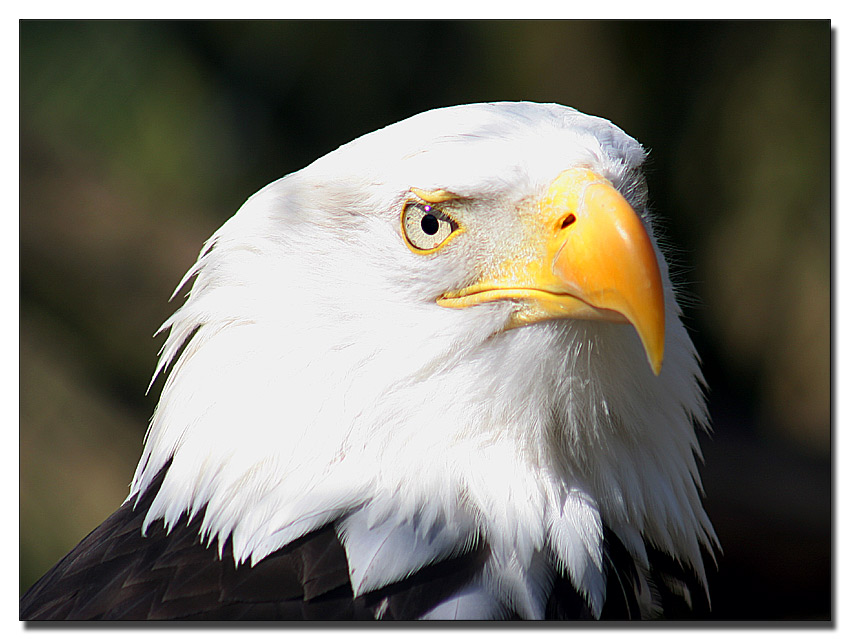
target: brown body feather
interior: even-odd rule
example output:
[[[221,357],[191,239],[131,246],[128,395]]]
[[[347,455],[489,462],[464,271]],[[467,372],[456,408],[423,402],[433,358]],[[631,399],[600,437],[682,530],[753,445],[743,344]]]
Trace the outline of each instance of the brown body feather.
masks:
[[[220,558],[216,543],[205,545],[200,536],[201,515],[190,520],[184,515],[169,533],[160,520],[152,524],[144,537],[141,532],[145,515],[168,467],[137,503],[128,501],[54,566],[21,598],[20,617],[25,620],[372,620],[376,618],[406,620],[416,619],[467,584],[483,566],[488,550],[485,543],[463,555],[424,568],[406,580],[358,597],[353,597],[344,550],[332,525],[325,526],[270,555],[255,565],[235,565],[228,541]],[[608,588],[602,619],[639,619],[637,567],[620,540],[605,528],[605,560]],[[701,588],[691,589],[696,580],[662,553],[651,552],[654,569],[651,589],[668,614],[697,615],[706,610]],[[593,618],[587,604],[565,576],[556,579],[545,610],[548,619],[579,620]],[[518,617],[507,611],[507,618]]]

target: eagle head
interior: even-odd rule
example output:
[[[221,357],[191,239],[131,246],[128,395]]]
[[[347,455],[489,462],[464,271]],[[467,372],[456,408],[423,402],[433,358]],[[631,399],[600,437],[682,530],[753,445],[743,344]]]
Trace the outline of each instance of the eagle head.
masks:
[[[354,596],[374,591],[444,559],[486,546],[482,569],[474,579],[428,615],[439,618],[449,605],[465,617],[495,617],[509,611],[528,618],[541,617],[557,576],[567,578],[598,617],[610,587],[605,556],[608,533],[620,539],[642,576],[649,576],[649,549],[667,553],[704,580],[702,553],[717,544],[701,502],[696,431],[707,422],[698,358],[683,326],[666,262],[655,238],[643,173],[644,149],[614,124],[559,105],[521,102],[465,105],[429,111],[359,138],[259,191],[212,235],[177,290],[192,281],[186,301],[162,327],[168,331],[156,373],[168,373],[128,498],[137,501],[164,467],[167,472],[145,520],[173,526],[185,513],[202,519],[202,536],[221,550],[230,539],[236,564],[254,563],[320,527],[333,525],[344,548]],[[644,589],[642,607],[652,609],[651,588]]]

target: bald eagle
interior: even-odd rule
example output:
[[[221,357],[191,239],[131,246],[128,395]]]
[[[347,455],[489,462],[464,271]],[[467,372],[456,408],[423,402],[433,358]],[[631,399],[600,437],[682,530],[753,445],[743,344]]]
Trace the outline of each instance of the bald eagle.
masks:
[[[707,424],[703,379],[648,212],[643,147],[611,122],[561,105],[522,102],[467,105],[431,110],[362,137],[258,191],[209,239],[176,291],[193,282],[185,303],[161,328],[168,332],[154,377],[168,373],[126,502],[24,594],[22,619],[544,619],[651,618],[707,605],[705,561],[713,557],[718,542],[701,502],[697,432]]]

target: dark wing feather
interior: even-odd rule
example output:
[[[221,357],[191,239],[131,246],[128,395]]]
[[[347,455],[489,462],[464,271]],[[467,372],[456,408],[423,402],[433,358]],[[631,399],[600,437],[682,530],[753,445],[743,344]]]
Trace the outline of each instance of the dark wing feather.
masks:
[[[607,527],[603,527],[604,543],[604,561],[606,573],[606,599],[601,616],[602,620],[617,620],[640,619],[642,615],[639,603],[641,596],[649,595],[661,618],[682,620],[706,617],[709,611],[709,604],[706,592],[695,573],[668,555],[645,542],[649,564],[649,574],[643,584],[640,579],[640,571],[634,559],[617,536]],[[642,594],[641,590],[649,589],[649,594]]]
[[[680,561],[648,545],[647,550],[650,567],[651,587],[655,598],[662,610],[662,617],[668,619],[706,619],[710,613],[710,603],[707,592],[692,570],[682,566]]]
[[[20,617],[24,620],[202,620],[330,620],[373,619],[378,611],[384,619],[412,619],[418,617],[465,584],[484,563],[484,551],[479,547],[461,556],[427,567],[408,579],[362,597],[353,598],[344,550],[332,526],[327,526],[297,540],[254,565],[235,565],[229,539],[219,559],[217,545],[202,544],[200,536],[201,517],[182,517],[168,533],[160,520],[150,526],[145,537],[141,535],[142,523],[167,469],[163,470],[137,504],[125,503],[41,578],[20,600]]]
[[[356,598],[352,595],[345,552],[331,524],[303,537],[255,564],[235,565],[229,539],[220,558],[216,544],[203,544],[200,535],[201,516],[189,520],[185,514],[168,533],[160,520],[150,526],[145,536],[140,535],[144,518],[166,472],[165,467],[136,505],[128,501],[45,574],[21,599],[20,614],[22,620],[289,620],[416,619],[467,584],[482,569],[490,550],[484,542],[464,554],[426,567],[405,580]],[[636,564],[617,536],[605,527],[604,550],[607,593],[602,619],[632,619],[640,617],[637,594],[640,583]],[[669,557],[650,548],[651,572],[649,583],[654,597],[671,617],[690,617],[690,605],[698,604],[697,615],[707,610],[704,593],[695,578]],[[556,578],[546,608],[547,619],[575,620],[593,618],[587,603],[564,575]]]
[[[190,520],[185,516],[167,533],[161,520],[153,523],[143,538],[141,530],[145,515],[165,473],[165,468],[137,505],[127,502],[90,534],[32,587],[21,599],[20,617],[25,620],[83,619],[88,620],[116,619],[131,620],[166,619],[307,619],[317,616],[323,618],[372,618],[371,610],[352,598],[344,552],[331,526],[305,537],[271,555],[253,567],[246,564],[235,567],[229,540],[220,559],[217,546],[202,544],[200,536],[201,516]]]

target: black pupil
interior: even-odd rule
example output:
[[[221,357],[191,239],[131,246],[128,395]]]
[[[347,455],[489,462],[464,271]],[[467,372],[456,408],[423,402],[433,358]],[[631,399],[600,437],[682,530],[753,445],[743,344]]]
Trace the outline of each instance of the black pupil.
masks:
[[[437,218],[432,214],[428,213],[421,220],[421,228],[424,233],[428,235],[434,235],[438,232],[439,228],[439,222]]]

